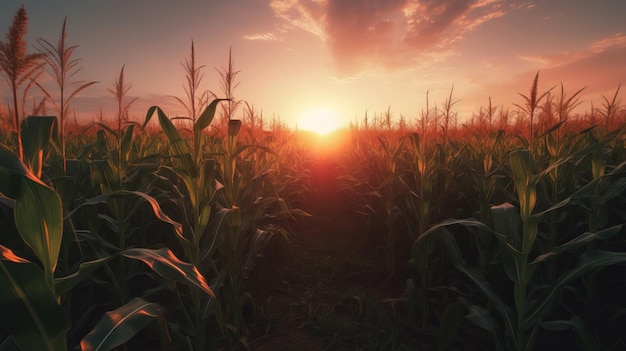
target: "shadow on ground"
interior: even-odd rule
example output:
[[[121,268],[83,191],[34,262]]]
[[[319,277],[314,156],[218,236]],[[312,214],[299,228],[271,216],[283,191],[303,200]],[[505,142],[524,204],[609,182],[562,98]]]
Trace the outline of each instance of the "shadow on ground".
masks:
[[[404,287],[403,282],[390,282],[385,271],[385,262],[377,243],[376,235],[361,216],[356,214],[338,190],[336,179],[339,174],[335,153],[328,152],[318,154],[311,169],[312,191],[305,210],[313,216],[298,220],[290,252],[282,257],[268,258],[255,278],[255,305],[258,311],[256,335],[250,337],[250,350],[404,350],[415,349],[416,345],[401,327],[402,320],[406,314],[406,303],[402,297]]]

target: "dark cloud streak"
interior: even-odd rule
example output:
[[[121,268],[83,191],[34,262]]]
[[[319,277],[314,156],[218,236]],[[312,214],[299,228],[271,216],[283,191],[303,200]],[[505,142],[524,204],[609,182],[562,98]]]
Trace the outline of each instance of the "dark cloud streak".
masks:
[[[416,49],[425,49],[437,44],[443,37],[444,33],[464,16],[475,1],[461,0],[449,0],[444,2],[433,0],[426,1],[422,0],[414,11],[408,14],[409,20],[409,25],[408,32],[404,40],[412,47]]]
[[[423,60],[434,60],[438,57],[444,57],[453,53],[454,46],[466,32],[489,20],[503,15],[502,0],[318,0],[273,0],[271,4],[275,14],[292,25],[308,31],[320,37],[332,51],[338,72],[342,76],[354,75],[371,68],[381,69],[389,71],[413,66]]]

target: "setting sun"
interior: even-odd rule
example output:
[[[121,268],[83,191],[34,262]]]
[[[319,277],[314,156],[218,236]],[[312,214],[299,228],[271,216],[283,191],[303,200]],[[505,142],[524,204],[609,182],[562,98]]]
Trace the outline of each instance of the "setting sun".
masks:
[[[330,109],[324,108],[317,108],[308,111],[299,118],[297,128],[301,130],[311,131],[321,135],[325,135],[338,129],[340,125],[339,121],[339,117],[337,113]]]

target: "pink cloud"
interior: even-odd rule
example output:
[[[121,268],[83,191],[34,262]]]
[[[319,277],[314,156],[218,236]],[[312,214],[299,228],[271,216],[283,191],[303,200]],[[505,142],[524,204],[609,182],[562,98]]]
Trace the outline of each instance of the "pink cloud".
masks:
[[[290,23],[293,27],[302,29],[319,37],[332,51],[338,71],[342,75],[354,75],[370,68],[379,68],[390,70],[412,66],[419,62],[445,57],[454,53],[454,46],[463,38],[464,34],[490,20],[504,15],[502,0],[301,0],[273,0],[270,5],[276,16]]]
[[[564,55],[558,55],[548,56],[549,64],[545,70],[546,79],[555,82],[566,78],[573,87],[587,86],[586,92],[594,99],[604,95],[611,95],[620,83],[626,83],[626,67],[623,62],[626,55],[626,35],[618,33],[612,36],[595,41],[585,50]]]
[[[626,35],[622,33],[617,33],[609,37],[600,39],[594,42],[590,47],[590,51],[595,52],[602,52],[607,50],[611,50],[617,48],[626,48]]]
[[[533,63],[534,69],[511,76],[510,78],[491,83],[484,81],[484,77],[476,77],[473,83],[484,87],[470,92],[466,99],[473,101],[486,101],[488,96],[494,97],[494,102],[502,103],[506,106],[513,102],[520,103],[520,98],[512,92],[519,92],[527,94],[535,74],[539,71],[539,91],[545,91],[553,87],[558,88],[562,83],[567,93],[572,93],[584,87],[585,89],[581,95],[581,110],[588,110],[592,100],[595,107],[601,106],[602,96],[612,97],[620,83],[626,83],[626,66],[623,61],[626,56],[626,35],[618,33],[590,43],[585,49],[579,51],[551,53],[543,55],[521,57],[527,61]]]
[[[552,53],[534,56],[520,56],[521,59],[534,63],[541,67],[552,69],[563,66],[573,65],[577,65],[581,62],[593,62],[599,58],[607,55],[611,56],[620,51],[626,50],[626,34],[617,33],[611,36],[597,40],[592,43],[584,50],[573,52],[568,52]]]

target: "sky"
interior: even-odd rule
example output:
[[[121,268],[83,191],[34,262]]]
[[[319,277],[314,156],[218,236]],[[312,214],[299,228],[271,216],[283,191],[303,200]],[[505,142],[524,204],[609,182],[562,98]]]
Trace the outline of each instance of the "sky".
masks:
[[[248,102],[267,119],[276,117],[292,127],[319,111],[329,111],[340,125],[390,111],[396,121],[402,116],[411,122],[425,108],[427,91],[431,107],[440,104],[452,93],[461,120],[468,118],[491,99],[493,105],[513,109],[524,101],[518,93],[527,94],[537,71],[540,91],[562,84],[569,95],[580,89],[583,110],[601,106],[602,96],[612,97],[620,83],[626,83],[626,0],[559,0],[527,1],[490,0],[182,0],[85,1],[3,0],[0,4],[0,40],[6,41],[5,35],[18,8],[24,5],[29,17],[27,40],[31,52],[36,52],[38,37],[56,43],[60,35],[63,19],[67,18],[67,43],[78,46],[73,57],[80,59],[81,70],[75,79],[100,82],[83,91],[72,103],[79,118],[92,120],[101,109],[107,119],[116,114],[116,101],[109,92],[124,66],[125,80],[132,85],[127,95],[137,98],[129,114],[136,120],[142,120],[149,106],[158,105],[170,116],[185,116],[185,109],[170,96],[184,97],[185,73],[182,64],[189,58],[193,39],[197,64],[204,65],[201,90],[220,91],[219,68],[227,65],[230,49],[239,82],[233,97]],[[0,99],[5,105],[11,99],[6,80],[0,80]]]

